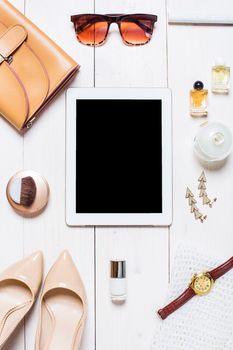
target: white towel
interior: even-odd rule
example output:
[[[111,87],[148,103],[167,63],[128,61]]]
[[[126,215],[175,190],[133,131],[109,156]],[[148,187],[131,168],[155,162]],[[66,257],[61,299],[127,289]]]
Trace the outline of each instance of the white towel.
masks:
[[[216,281],[212,291],[207,296],[195,296],[187,303],[164,320],[161,320],[159,328],[156,329],[152,347],[153,350],[233,350],[233,269]],[[192,248],[183,247],[178,250],[174,263],[171,276],[171,282],[169,288],[167,299],[162,307],[179,296],[187,287],[193,274],[199,272],[208,271],[222,264],[225,260],[214,259]]]

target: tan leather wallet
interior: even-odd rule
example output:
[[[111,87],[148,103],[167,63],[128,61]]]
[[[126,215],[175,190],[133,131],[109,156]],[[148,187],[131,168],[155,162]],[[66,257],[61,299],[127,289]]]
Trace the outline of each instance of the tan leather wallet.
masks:
[[[40,112],[66,84],[74,75],[79,69],[79,65],[46,35],[37,27],[6,0],[0,0],[0,114],[15,127],[18,131],[23,132],[30,128]]]

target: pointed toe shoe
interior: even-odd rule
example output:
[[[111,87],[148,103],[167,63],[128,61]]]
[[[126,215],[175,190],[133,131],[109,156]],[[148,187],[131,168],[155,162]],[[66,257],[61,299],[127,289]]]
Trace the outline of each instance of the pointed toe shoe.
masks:
[[[35,350],[77,350],[80,348],[81,340],[85,324],[86,316],[87,312],[85,290],[81,278],[73,261],[68,251],[64,251],[52,267],[47,276],[44,285],[41,297],[40,310],[40,316],[37,330]]]
[[[1,350],[11,335],[34,304],[38,291],[42,281],[43,271],[43,258],[42,253],[38,251],[11,266],[0,274],[0,348]]]

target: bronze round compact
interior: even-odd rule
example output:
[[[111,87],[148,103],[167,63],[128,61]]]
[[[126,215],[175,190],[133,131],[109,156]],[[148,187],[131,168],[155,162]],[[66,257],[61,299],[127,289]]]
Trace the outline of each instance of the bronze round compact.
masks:
[[[46,180],[39,173],[32,171],[21,171],[17,173],[9,180],[6,191],[7,198],[10,204],[16,211],[19,214],[26,217],[33,217],[39,215],[43,211],[46,206],[48,202],[49,196],[49,186]]]

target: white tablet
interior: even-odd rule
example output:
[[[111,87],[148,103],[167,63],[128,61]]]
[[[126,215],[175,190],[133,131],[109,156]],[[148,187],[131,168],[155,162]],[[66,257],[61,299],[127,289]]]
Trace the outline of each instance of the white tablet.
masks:
[[[67,91],[66,135],[66,221],[69,226],[169,226],[172,221],[172,132],[171,109],[171,94],[169,89],[163,88],[74,88]]]

